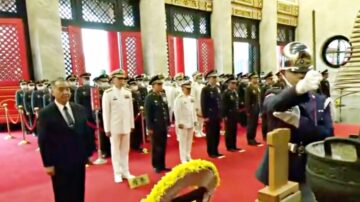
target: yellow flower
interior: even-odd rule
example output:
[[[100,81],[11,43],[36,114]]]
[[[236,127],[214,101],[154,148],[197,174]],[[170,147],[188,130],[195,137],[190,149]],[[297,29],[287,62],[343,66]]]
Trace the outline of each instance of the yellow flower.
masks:
[[[200,160],[195,160],[182,164],[179,165],[173,168],[173,170],[165,175],[161,179],[153,188],[150,193],[146,198],[141,200],[141,202],[159,202],[161,198],[166,192],[169,188],[173,186],[176,182],[184,177],[188,174],[193,173],[197,173],[203,170],[211,170],[214,174],[216,178],[217,184],[218,187],[220,183],[220,179],[218,171],[215,165],[212,163],[208,161],[202,160],[198,159]]]

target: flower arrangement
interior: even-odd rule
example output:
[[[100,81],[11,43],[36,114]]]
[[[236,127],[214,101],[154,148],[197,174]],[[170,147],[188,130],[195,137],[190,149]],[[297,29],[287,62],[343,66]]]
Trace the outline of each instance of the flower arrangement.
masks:
[[[216,187],[220,185],[220,179],[218,171],[215,165],[212,163],[208,161],[202,160],[198,159],[200,160],[193,160],[189,162],[182,164],[179,165],[173,168],[171,172],[168,173],[164,176],[161,179],[153,188],[150,193],[146,198],[141,200],[141,202],[159,202],[166,192],[170,187],[174,186],[176,182],[184,177],[188,174],[193,173],[197,173],[203,170],[210,170],[213,172],[217,182]]]

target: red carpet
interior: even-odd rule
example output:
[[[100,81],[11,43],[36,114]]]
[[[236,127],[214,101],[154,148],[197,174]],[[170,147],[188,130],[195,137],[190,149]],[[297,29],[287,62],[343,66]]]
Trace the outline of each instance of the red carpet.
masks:
[[[0,133],[0,157],[1,161],[0,165],[0,201],[13,202],[23,202],[27,201],[36,202],[48,202],[53,201],[53,197],[50,179],[43,171],[42,165],[39,153],[35,151],[37,146],[36,142],[36,138],[27,136],[32,144],[23,146],[16,146],[20,139],[20,133],[15,133],[17,139],[7,141],[3,140],[5,133]],[[255,170],[262,156],[264,148],[247,147],[244,129],[240,129],[238,139],[238,146],[246,149],[246,153],[230,153],[226,151],[223,139],[220,144],[220,152],[227,156],[223,159],[210,160],[216,164],[219,170],[221,179],[221,185],[216,191],[212,201],[217,202],[237,201],[238,202],[252,202],[256,199],[257,192],[262,186],[254,177]],[[93,166],[87,169],[86,188],[86,202],[112,202],[116,201],[127,202],[138,202],[147,195],[155,183],[160,179],[162,175],[152,172],[150,160],[150,154],[131,153],[130,158],[130,163],[131,171],[134,175],[138,175],[148,173],[151,179],[151,184],[134,190],[129,189],[127,183],[117,184],[113,182],[111,163],[99,166]],[[179,163],[178,146],[173,134],[168,142],[167,157],[167,166],[174,166]],[[206,154],[206,145],[204,139],[195,139],[192,155],[194,159],[198,158],[209,159]],[[336,125],[335,132],[339,136],[345,136],[358,133],[360,126],[348,125],[343,124]],[[257,140],[260,140],[261,133],[259,131]]]

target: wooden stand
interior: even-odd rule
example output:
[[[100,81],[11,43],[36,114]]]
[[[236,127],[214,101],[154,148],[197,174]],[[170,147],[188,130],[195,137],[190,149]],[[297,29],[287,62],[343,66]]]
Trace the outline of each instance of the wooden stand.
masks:
[[[260,190],[259,189],[257,202],[301,202],[301,194],[299,190],[299,185],[295,182],[288,181],[288,143],[290,139],[290,129],[276,129],[267,135],[268,139],[269,153],[269,186],[268,186]]]

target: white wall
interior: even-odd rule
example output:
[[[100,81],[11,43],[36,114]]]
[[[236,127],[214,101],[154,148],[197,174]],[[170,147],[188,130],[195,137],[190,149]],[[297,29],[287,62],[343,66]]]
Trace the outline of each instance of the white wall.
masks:
[[[316,14],[316,63],[318,71],[328,68],[321,58],[322,47],[326,40],[335,35],[343,35],[349,38],[357,15],[360,9],[360,4],[359,0],[302,0],[298,2],[300,3],[299,17],[299,24],[296,31],[297,31],[296,40],[303,42],[309,46],[312,51],[313,46],[312,43],[312,11],[315,10]],[[354,96],[349,96],[344,98],[342,103],[346,105],[342,110],[342,121],[349,123],[360,123],[360,104],[356,104],[360,102],[360,95],[356,95]],[[337,70],[329,68],[330,82],[333,82],[335,78]],[[333,91],[332,92],[333,97],[336,98],[339,92]],[[337,120],[339,120],[338,116]]]

